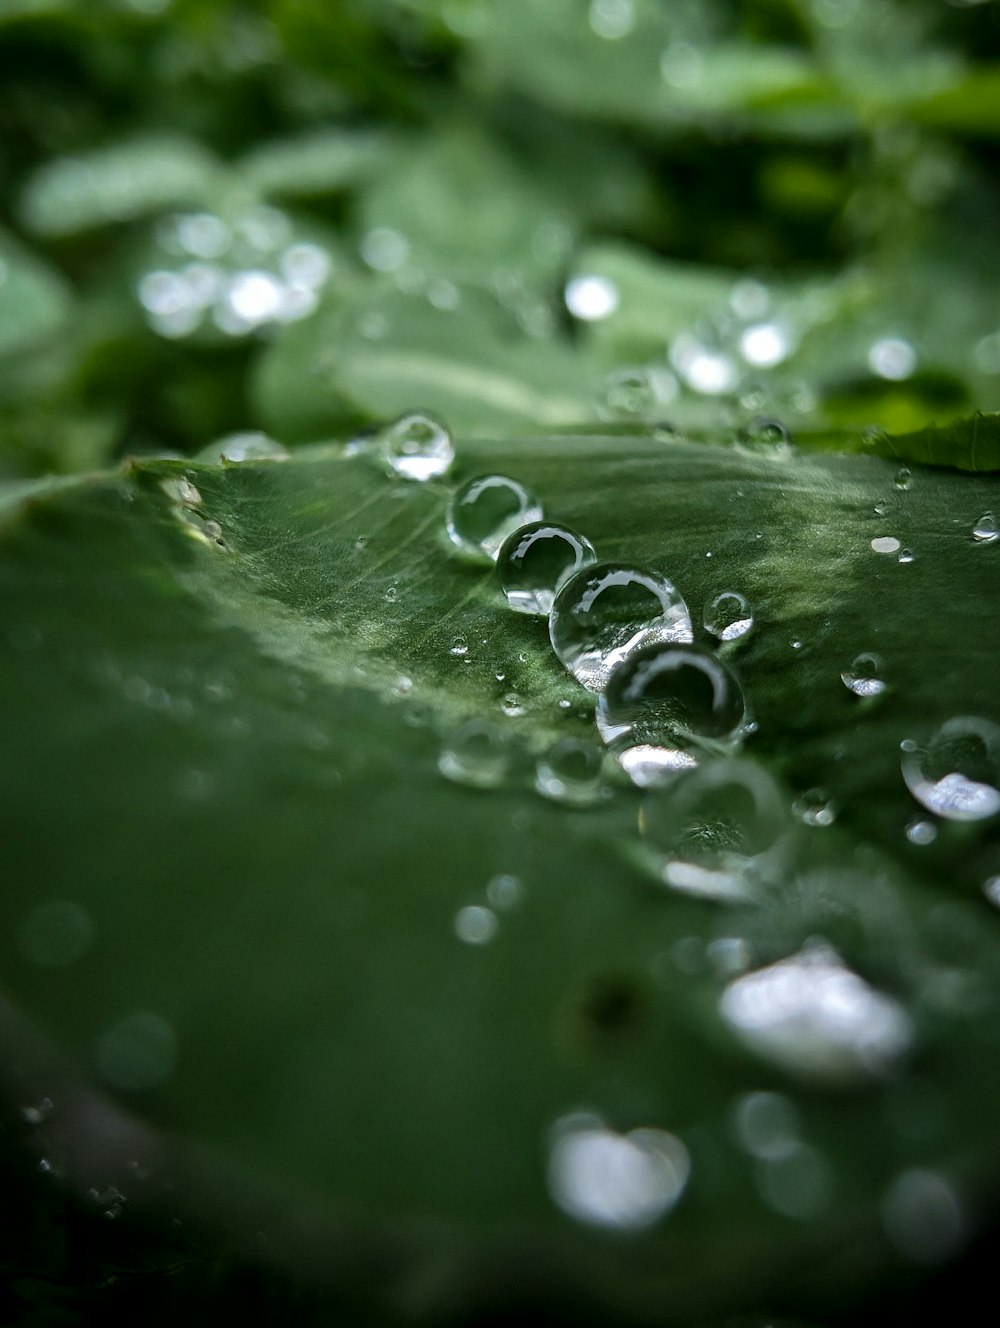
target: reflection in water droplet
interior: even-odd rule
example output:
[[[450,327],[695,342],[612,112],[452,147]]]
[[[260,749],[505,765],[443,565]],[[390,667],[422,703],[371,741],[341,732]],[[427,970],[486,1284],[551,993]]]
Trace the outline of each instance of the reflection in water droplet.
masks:
[[[684,1145],[673,1135],[658,1129],[636,1129],[623,1136],[609,1129],[598,1117],[580,1113],[560,1119],[552,1131],[547,1174],[549,1190],[554,1202],[573,1219],[592,1226],[637,1231],[650,1227],[675,1206],[685,1187],[690,1171],[690,1160]]]
[[[612,371],[604,380],[598,402],[599,414],[606,419],[649,419],[657,417],[665,406],[675,400],[679,389],[676,378],[665,368],[654,366],[625,366]]]
[[[516,906],[521,901],[524,890],[523,883],[517,876],[509,874],[499,874],[490,879],[486,887],[486,895],[488,902],[494,909],[507,910]]]
[[[459,657],[467,656],[469,647],[466,636],[458,635],[453,638],[449,648],[449,652],[452,656]]]
[[[743,900],[755,897],[755,883],[767,874],[770,865],[778,859],[787,827],[784,795],[764,767],[746,758],[726,758],[707,762],[664,787],[652,790],[645,799],[640,820],[645,861],[658,880],[674,889],[718,900]]]
[[[793,809],[796,815],[803,824],[816,828],[827,827],[835,822],[837,814],[837,806],[826,789],[815,787],[804,792],[794,802]]]
[[[697,759],[691,747],[718,751],[740,741],[747,718],[743,689],[723,661],[692,645],[652,643],[634,651],[611,671],[605,691],[598,698],[595,719],[601,738],[615,751],[620,763],[633,780],[643,786],[655,781],[658,768],[677,769],[677,753],[690,758],[683,765]]]
[[[172,1072],[177,1058],[177,1041],[173,1028],[162,1017],[150,1012],[139,1012],[119,1020],[101,1037],[97,1049],[97,1063],[102,1074],[113,1086],[124,1089],[144,1089],[159,1083]]]
[[[733,1114],[733,1128],[738,1142],[751,1155],[764,1160],[776,1160],[788,1155],[799,1144],[800,1120],[798,1111],[790,1099],[782,1094],[774,1092],[752,1092],[744,1095],[737,1100]]]
[[[1000,809],[1000,728],[988,721],[972,717],[959,717],[946,722],[925,747],[908,738],[901,745],[901,768],[904,781],[915,799],[929,811],[948,820],[975,821],[994,816]]]
[[[555,801],[580,806],[594,803],[602,794],[602,772],[604,752],[593,743],[574,738],[565,738],[557,741],[536,763],[535,786],[539,793]]]
[[[889,536],[874,537],[870,542],[870,546],[873,551],[879,554],[897,554],[901,547],[900,542],[897,538]]]
[[[16,936],[18,949],[25,959],[44,968],[62,968],[78,960],[91,945],[94,934],[94,926],[89,914],[83,907],[72,901],[51,900],[37,905],[31,909],[18,925]]]
[[[792,638],[789,643],[790,647],[794,650],[801,650],[803,643],[800,639],[796,638]]]
[[[888,1237],[905,1257],[917,1264],[932,1265],[942,1263],[955,1254],[963,1242],[966,1225],[962,1202],[954,1186],[940,1174],[924,1169],[911,1169],[898,1176],[887,1189],[882,1206],[882,1220]]]
[[[613,669],[641,646],[657,642],[690,642],[693,638],[689,608],[673,584],[655,572],[628,565],[606,562],[583,567],[562,583],[554,599],[549,624],[551,644],[562,663],[588,689],[598,691],[604,687]]]
[[[998,528],[996,518],[992,512],[988,511],[983,513],[972,529],[972,538],[979,543],[992,543],[998,540]]]
[[[720,1002],[720,1011],[727,1023],[752,1049],[779,1066],[812,1078],[843,1080],[889,1073],[913,1043],[913,1025],[900,1003],[877,991],[844,965],[834,950],[825,943],[812,942],[796,955],[737,979],[726,988]]]
[[[904,466],[898,469],[895,476],[894,483],[896,488],[900,490],[905,490],[909,489],[911,482],[911,472],[908,467]]]
[[[517,612],[547,616],[551,609],[556,591],[565,579],[582,567],[596,562],[596,551],[587,539],[566,527],[543,521],[534,521],[515,531],[504,540],[497,557],[497,571],[509,606]]]
[[[842,682],[851,692],[860,697],[869,698],[881,695],[886,691],[886,684],[882,676],[883,664],[879,656],[870,652],[863,652],[855,657],[849,668],[841,672]]]
[[[495,561],[505,540],[524,525],[540,521],[543,516],[542,506],[533,493],[517,480],[501,475],[476,476],[458,488],[450,497],[447,513],[447,530],[452,543],[466,556],[478,561]]]
[[[495,913],[489,908],[474,905],[461,908],[457,913],[454,920],[454,932],[460,940],[469,945],[484,945],[493,940],[498,931],[499,923]]]
[[[262,432],[241,432],[228,435],[209,445],[199,452],[196,459],[211,462],[222,461],[232,463],[239,463],[264,460],[288,460],[290,453],[286,447]]]
[[[620,299],[618,288],[610,279],[594,275],[579,275],[567,282],[564,293],[565,306],[573,316],[584,321],[596,321],[607,317],[617,309]]]
[[[926,846],[932,843],[937,839],[938,833],[937,827],[933,822],[922,819],[915,819],[907,825],[905,833],[908,841],[917,846]]]
[[[505,736],[495,725],[487,720],[477,718],[468,721],[453,732],[440,754],[438,764],[440,772],[454,782],[478,788],[495,788],[500,786],[506,778],[510,765],[510,754]]]
[[[406,479],[421,482],[440,477],[448,471],[454,459],[454,449],[451,436],[443,424],[425,413],[411,413],[402,416],[379,431],[378,440],[383,458],[391,472]]]
[[[790,433],[787,427],[780,420],[770,417],[758,416],[751,420],[741,432],[740,440],[744,448],[774,458],[782,458],[789,455]]]
[[[735,640],[745,636],[753,626],[754,616],[748,601],[742,594],[732,591],[726,591],[717,595],[706,604],[704,612],[704,625],[706,630],[723,642]]]

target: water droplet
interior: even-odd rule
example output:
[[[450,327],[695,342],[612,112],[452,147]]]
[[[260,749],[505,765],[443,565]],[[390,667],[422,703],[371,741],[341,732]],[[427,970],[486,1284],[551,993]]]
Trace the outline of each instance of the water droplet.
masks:
[[[118,1021],[101,1037],[97,1049],[97,1062],[102,1074],[115,1087],[134,1090],[151,1087],[165,1079],[173,1070],[177,1056],[177,1040],[172,1026],[159,1016],[150,1012],[137,1012]]]
[[[743,900],[755,897],[755,883],[778,857],[788,824],[783,793],[763,766],[744,758],[725,758],[707,762],[646,795],[640,818],[643,861],[659,881],[675,890],[717,900]]]
[[[390,603],[395,602],[398,598],[398,589],[395,585],[391,585],[384,591],[384,599]]]
[[[787,1156],[799,1143],[800,1121],[798,1110],[787,1096],[774,1092],[754,1092],[743,1095],[737,1100],[733,1114],[733,1129],[739,1143],[751,1155],[763,1160],[776,1160]]]
[[[567,578],[579,569],[596,561],[596,553],[589,540],[564,526],[536,520],[516,530],[504,540],[497,557],[497,571],[509,606],[517,612],[547,616],[551,610],[556,591]]]
[[[409,243],[403,234],[389,227],[374,227],[362,237],[359,248],[361,257],[367,266],[379,272],[394,272],[403,267],[409,257]]]
[[[425,413],[411,413],[402,416],[381,430],[378,437],[383,458],[391,472],[404,478],[421,482],[440,477],[448,471],[454,458],[454,449],[451,436],[443,424]]]
[[[868,363],[871,370],[875,375],[891,381],[901,381],[911,376],[917,367],[917,355],[912,345],[902,338],[881,338],[873,343],[868,352]]]
[[[751,420],[741,433],[740,440],[744,447],[771,456],[786,456],[789,450],[790,436],[788,428],[779,420],[770,417],[758,416]]]
[[[889,536],[874,537],[870,542],[871,549],[876,553],[885,555],[898,553],[901,547],[900,542],[897,538]]]
[[[689,609],[672,582],[655,572],[635,566],[606,562],[585,566],[566,579],[558,589],[551,610],[549,626],[551,643],[562,664],[588,689],[598,691],[604,687],[613,669],[640,647],[652,643],[691,642],[693,638]]]
[[[973,717],[958,717],[946,722],[925,747],[908,738],[901,745],[901,768],[904,781],[914,798],[929,811],[948,820],[975,821],[994,816],[1000,809],[1000,728],[988,721]]]
[[[454,920],[455,935],[464,943],[472,945],[484,945],[493,940],[499,930],[499,922],[494,912],[490,908],[474,905],[462,907],[457,913]]]
[[[581,1113],[562,1118],[552,1130],[547,1177],[552,1200],[569,1216],[587,1225],[628,1231],[648,1228],[669,1212],[681,1196],[690,1172],[690,1160],[684,1145],[673,1135],[659,1129],[636,1129],[623,1136],[609,1129],[598,1117]]]
[[[720,395],[733,391],[739,382],[740,372],[734,359],[721,348],[706,344],[692,334],[685,332],[676,337],[670,346],[670,361],[690,389],[704,395]]]
[[[816,787],[806,791],[795,800],[793,807],[795,814],[803,824],[816,828],[824,828],[833,824],[837,816],[836,804],[825,789]]]
[[[900,1003],[876,990],[844,965],[835,951],[826,943],[813,941],[792,957],[738,978],[726,988],[720,1002],[720,1012],[736,1034],[754,1050],[779,1066],[808,1077],[826,1080],[848,1080],[889,1073],[913,1043],[913,1025]]]
[[[37,1126],[43,1123],[52,1116],[54,1109],[52,1099],[44,1096],[39,1102],[23,1107],[21,1113],[22,1118],[28,1125]]]
[[[833,1177],[829,1166],[822,1154],[815,1147],[797,1141],[780,1157],[761,1161],[756,1170],[756,1184],[763,1200],[774,1211],[793,1219],[815,1219],[828,1209],[833,1195]]]
[[[213,462],[218,461],[237,463],[266,460],[287,460],[290,454],[287,448],[263,432],[242,432],[229,435],[209,445],[197,455],[197,459]]]
[[[734,744],[742,737],[747,717],[744,693],[737,679],[720,659],[692,645],[654,642],[636,649],[614,668],[596,705],[595,722],[603,741],[614,749],[619,762],[633,780],[643,786],[656,780],[658,770],[672,770],[695,763],[698,747],[717,752]]]
[[[555,801],[570,805],[583,806],[595,802],[602,794],[602,772],[604,756],[603,750],[589,741],[573,738],[565,738],[557,741],[536,763],[535,786],[539,793]]]
[[[467,656],[469,647],[466,636],[458,635],[453,638],[449,648],[449,652],[452,656],[459,657]]]
[[[860,697],[870,698],[882,695],[886,689],[886,684],[882,676],[883,666],[881,658],[874,653],[864,652],[855,657],[849,668],[841,672],[842,682],[851,692]]]
[[[900,1174],[887,1189],[882,1206],[882,1218],[886,1233],[899,1251],[914,1263],[928,1265],[943,1263],[953,1255],[963,1243],[966,1222],[960,1197],[951,1183],[939,1174],[924,1169],[911,1169]]]
[[[581,275],[572,278],[567,282],[564,293],[565,304],[570,314],[583,321],[596,321],[608,317],[618,308],[620,296],[617,286],[610,279],[595,275]]]
[[[450,497],[447,514],[447,529],[450,539],[464,555],[478,561],[495,561],[505,540],[524,525],[540,521],[543,516],[542,506],[533,493],[517,480],[501,475],[485,475],[471,479],[457,489]]]
[[[706,630],[723,642],[736,640],[746,635],[753,626],[754,616],[747,599],[740,592],[726,591],[717,595],[706,604],[704,612],[704,625]]]
[[[453,732],[441,751],[438,762],[439,769],[444,776],[455,782],[478,788],[497,788],[504,782],[510,767],[510,752],[504,735],[491,721],[478,718],[468,721]]]
[[[521,901],[524,890],[523,883],[517,876],[510,874],[499,874],[490,879],[486,887],[486,895],[488,902],[494,909],[503,910],[508,910],[518,905]]]
[[[895,476],[894,481],[895,487],[900,490],[908,490],[911,484],[911,472],[908,467],[904,466],[899,468]]]
[[[983,892],[987,900],[996,908],[1000,908],[1000,875],[994,875],[986,880],[983,885]]]
[[[31,909],[19,924],[16,936],[19,951],[25,959],[44,968],[63,968],[79,959],[91,945],[95,929],[89,913],[80,905],[71,901],[52,900],[37,905]]]
[[[899,553],[897,561],[902,564],[907,564],[913,562],[915,557],[914,553],[909,548],[902,548]]]
[[[992,543],[998,540],[998,528],[996,519],[991,510],[983,513],[972,529],[972,538],[979,543]]]
[[[937,839],[938,833],[937,827],[933,822],[922,819],[915,819],[907,825],[905,833],[908,841],[917,846],[926,846],[932,843]]]
[[[596,35],[606,40],[619,40],[631,31],[635,21],[634,0],[591,0],[589,11],[589,19],[590,27]]]
[[[787,329],[775,322],[766,322],[747,327],[740,336],[739,343],[740,353],[746,362],[760,368],[772,368],[784,361],[792,350],[792,341]]]
[[[802,648],[803,642],[798,638],[792,638],[789,642],[790,647],[794,650],[798,651]]]
[[[657,417],[663,407],[675,399],[678,392],[677,380],[667,369],[657,366],[625,366],[612,371],[604,380],[598,404],[602,419],[647,419]]]
[[[887,515],[891,508],[891,504],[886,501],[880,501],[875,504],[873,510],[876,515],[883,516]]]
[[[195,508],[203,507],[203,499],[201,493],[191,481],[185,477],[173,477],[161,480],[161,488],[171,500],[184,506]]]
[[[514,718],[523,716],[526,712],[522,697],[516,692],[509,692],[501,699],[500,708],[507,717]]]

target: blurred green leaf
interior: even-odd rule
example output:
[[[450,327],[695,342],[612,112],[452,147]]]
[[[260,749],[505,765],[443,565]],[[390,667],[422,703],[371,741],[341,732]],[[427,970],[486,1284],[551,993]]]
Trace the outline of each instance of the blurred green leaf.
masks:
[[[50,339],[64,325],[72,306],[72,295],[69,285],[54,269],[34,255],[7,232],[0,230],[0,356],[27,351]]]
[[[332,127],[302,134],[294,138],[276,140],[255,146],[240,163],[240,169],[247,180],[260,194],[280,197],[319,196],[339,192],[358,183],[384,167],[389,145],[386,136],[369,131],[353,131]]]

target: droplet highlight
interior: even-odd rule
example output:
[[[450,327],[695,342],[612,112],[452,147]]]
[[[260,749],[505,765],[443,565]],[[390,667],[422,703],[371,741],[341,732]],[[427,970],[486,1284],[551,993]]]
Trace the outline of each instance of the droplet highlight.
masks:
[[[454,447],[450,433],[444,425],[429,415],[422,413],[411,413],[402,416],[381,430],[377,439],[381,454],[390,472],[405,479],[422,482],[441,477],[448,472],[454,458]]]
[[[753,628],[754,616],[747,598],[736,591],[724,591],[710,600],[705,607],[703,620],[706,631],[722,642],[734,641],[743,637]]]
[[[883,663],[880,656],[871,652],[864,652],[856,656],[849,667],[841,672],[841,679],[850,692],[862,698],[872,698],[882,695],[886,690],[886,683],[883,676]]]
[[[994,816],[1000,809],[1000,728],[989,721],[975,717],[958,717],[949,721],[924,745],[908,738],[901,743],[901,769],[904,781],[914,798],[927,810],[947,820],[960,821],[978,821]]]
[[[549,615],[557,591],[566,579],[581,568],[596,562],[596,552],[588,539],[567,527],[544,521],[534,521],[516,530],[504,540],[497,557],[497,571],[509,607],[518,612],[537,615]]]
[[[447,532],[452,542],[465,556],[477,561],[495,561],[505,540],[522,526],[543,519],[542,504],[527,487],[515,479],[495,474],[475,477],[461,486],[450,496],[447,513]]]

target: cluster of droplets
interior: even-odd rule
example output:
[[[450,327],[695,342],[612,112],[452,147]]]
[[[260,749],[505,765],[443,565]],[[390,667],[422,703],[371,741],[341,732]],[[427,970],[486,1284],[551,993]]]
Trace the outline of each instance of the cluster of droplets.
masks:
[[[271,324],[291,323],[312,313],[333,272],[333,259],[327,247],[295,235],[290,217],[278,209],[261,205],[228,219],[208,212],[181,214],[163,220],[157,233],[157,262],[140,277],[135,291],[153,330],[166,338],[183,339],[207,327],[232,338],[245,336]]]

